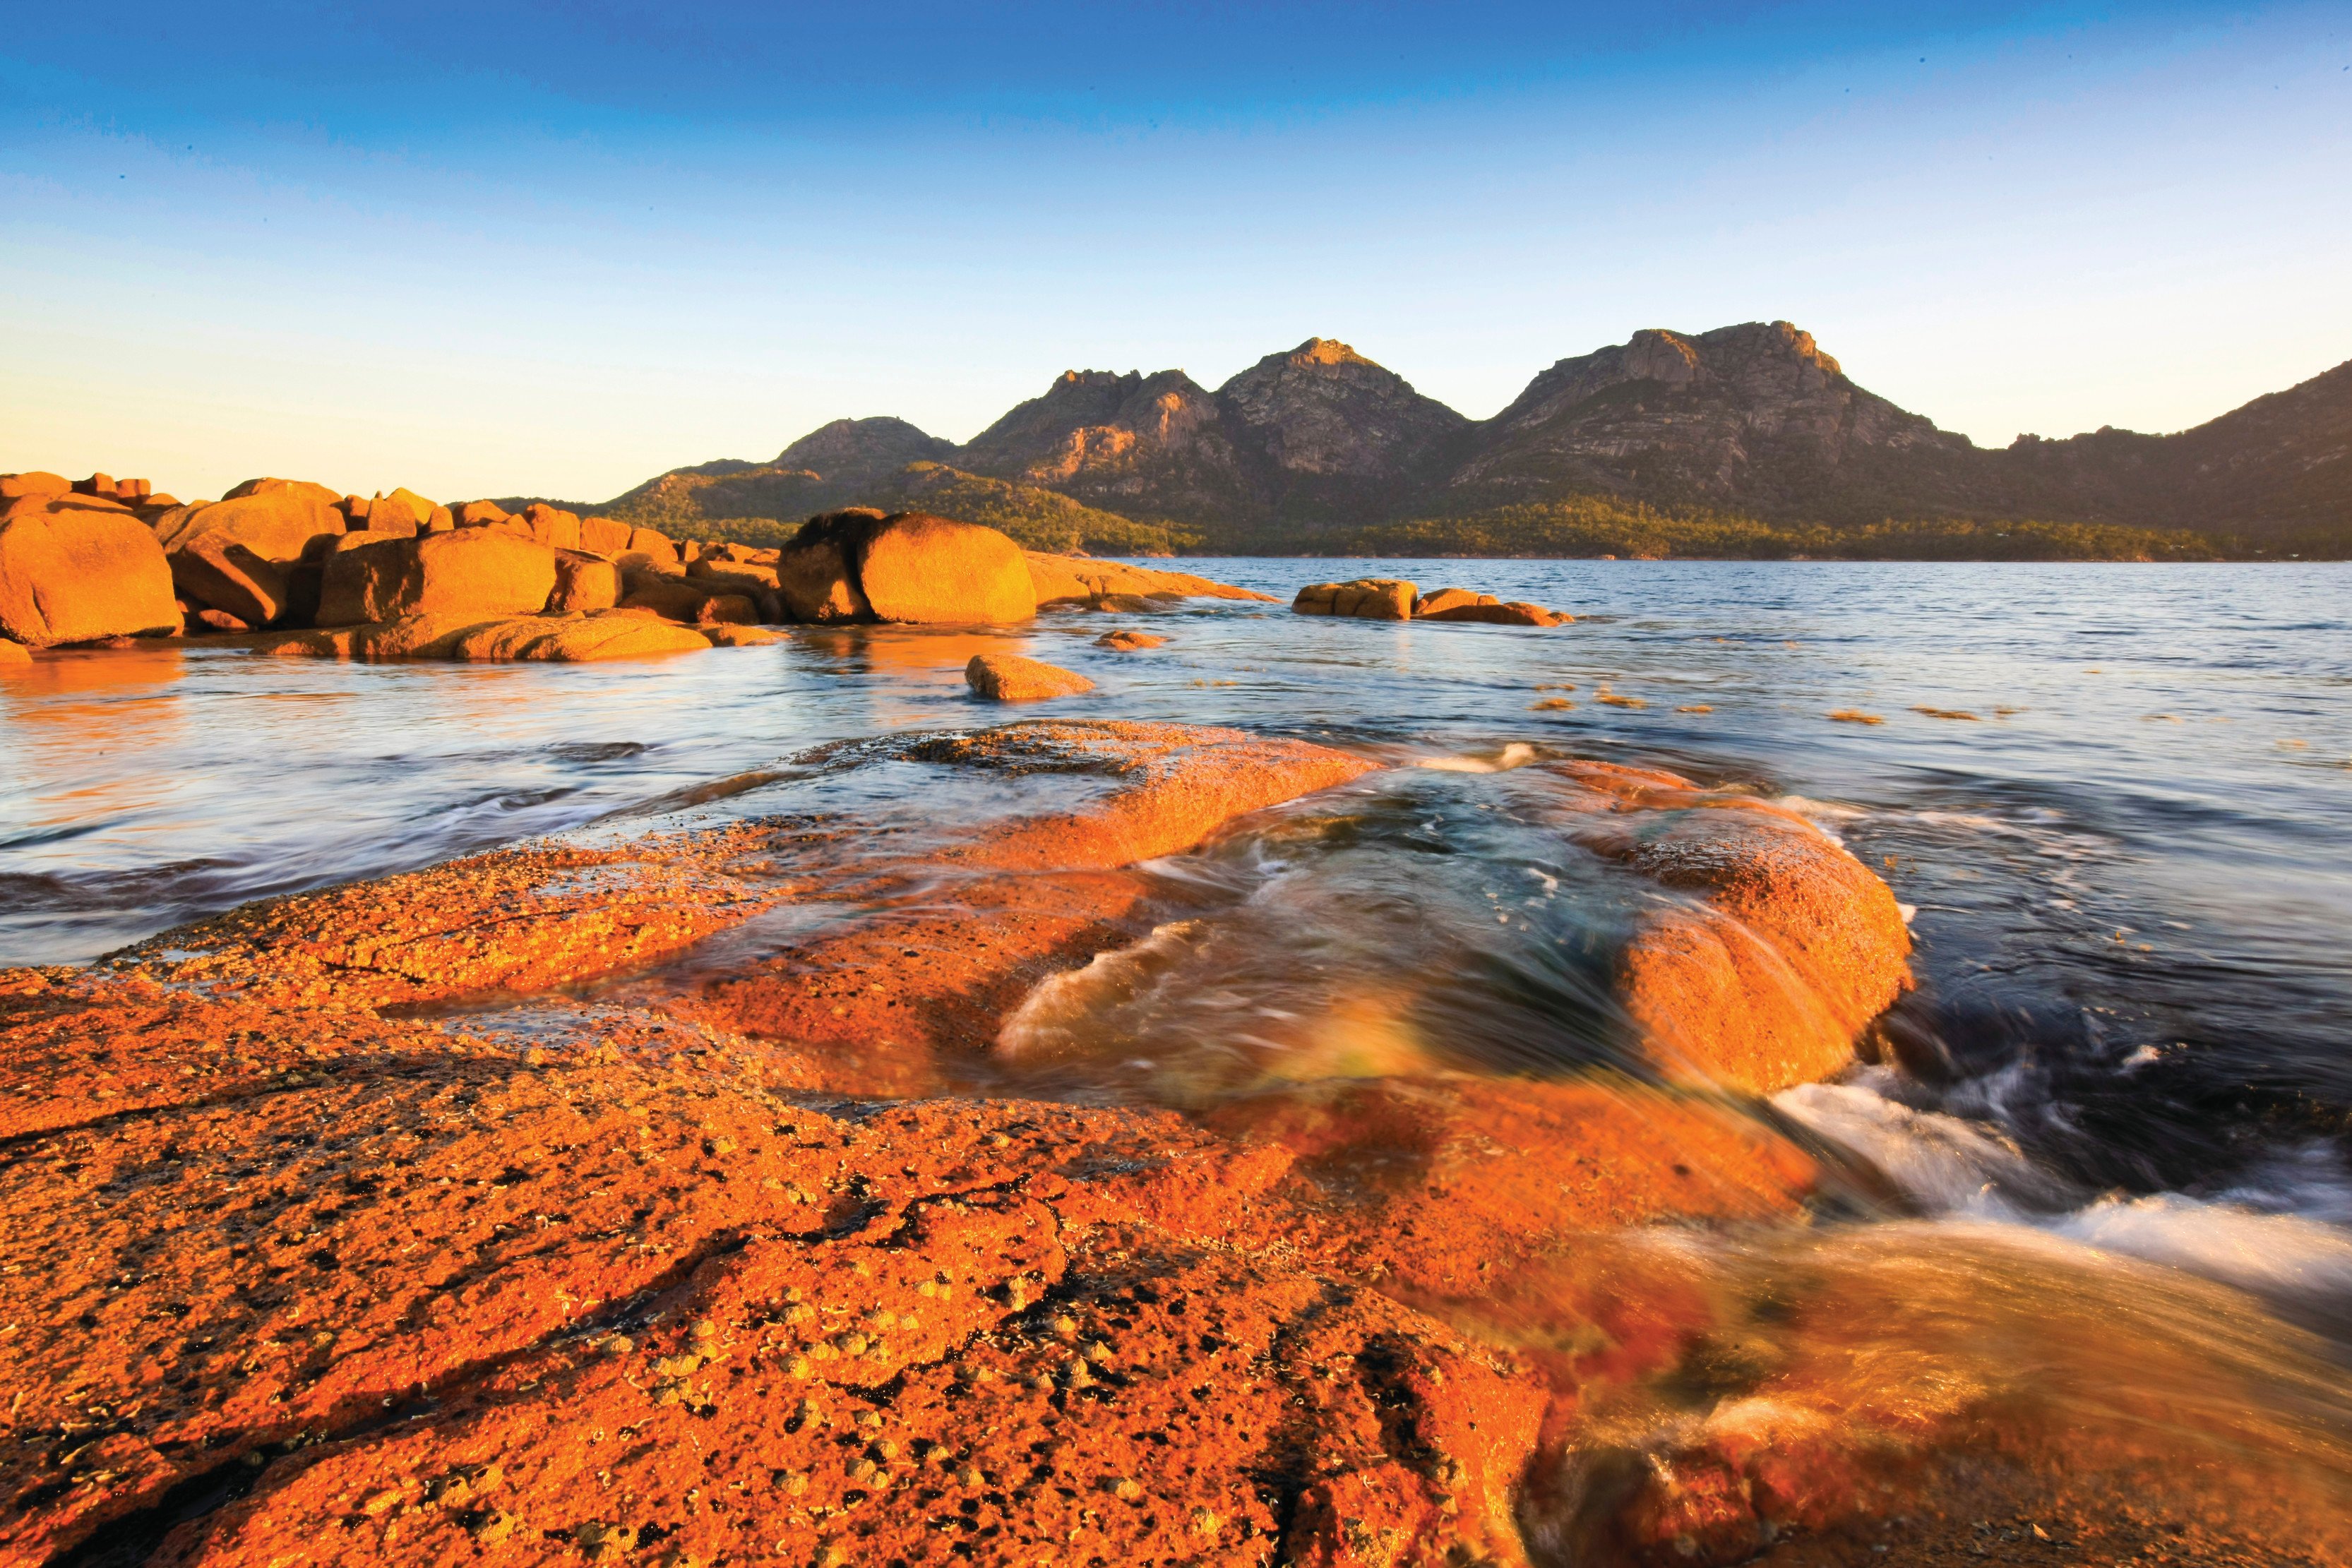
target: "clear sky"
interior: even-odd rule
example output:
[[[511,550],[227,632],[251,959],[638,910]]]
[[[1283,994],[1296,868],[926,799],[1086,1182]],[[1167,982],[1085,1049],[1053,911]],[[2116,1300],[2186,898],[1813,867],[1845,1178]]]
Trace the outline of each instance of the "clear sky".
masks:
[[[141,475],[185,497],[268,472],[365,492],[402,483],[438,498],[531,492],[598,501],[666,468],[722,456],[762,458],[830,417],[893,413],[961,441],[1066,368],[1185,369],[1206,385],[1313,334],[1341,338],[1470,415],[1491,415],[1547,364],[1654,326],[1688,330],[1784,317],[1810,329],[1860,383],[1987,444],[2101,426],[2177,430],[2352,359],[2352,6],[1907,4],[1383,5],[681,5],[673,0],[188,5],[0,1],[0,467]]]

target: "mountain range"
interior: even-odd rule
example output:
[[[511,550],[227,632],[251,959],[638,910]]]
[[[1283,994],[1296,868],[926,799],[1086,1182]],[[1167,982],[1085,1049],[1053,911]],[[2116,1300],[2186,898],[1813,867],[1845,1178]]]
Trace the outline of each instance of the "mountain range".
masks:
[[[792,443],[769,463],[725,460],[670,471],[592,509],[685,534],[747,536],[845,504],[915,507],[996,524],[1037,546],[1130,554],[1181,548],[1253,553],[1580,554],[2342,555],[2352,553],[2352,362],[2176,435],[2105,430],[2058,441],[2023,435],[2007,448],[1986,449],[1857,385],[1806,331],[1775,321],[1688,334],[1657,329],[1549,367],[1492,419],[1472,421],[1339,341],[1318,338],[1262,360],[1211,392],[1177,369],[1150,373],[1070,371],[961,446],[891,417],[837,420]]]

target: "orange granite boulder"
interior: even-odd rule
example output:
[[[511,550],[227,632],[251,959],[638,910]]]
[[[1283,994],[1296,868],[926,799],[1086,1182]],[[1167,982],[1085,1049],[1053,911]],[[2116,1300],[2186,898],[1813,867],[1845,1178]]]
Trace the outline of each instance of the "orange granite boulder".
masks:
[[[327,561],[317,622],[322,627],[382,622],[415,615],[466,614],[488,616],[535,613],[545,607],[557,584],[556,553],[548,548],[490,528],[470,528],[387,541],[331,555]]]
[[[11,499],[0,522],[0,636],[32,646],[89,641],[114,636],[170,635],[182,628],[170,565],[152,531],[117,503],[64,494],[41,493]]]
[[[249,627],[268,626],[287,615],[291,597],[288,566],[264,558],[221,533],[201,534],[168,556],[173,588],[182,598],[233,617]]]
[[[349,526],[336,497],[329,497],[322,486],[268,480],[249,482],[221,501],[177,507],[162,515],[154,524],[154,536],[167,551],[181,549],[201,538],[215,537],[224,544],[237,544],[262,559],[285,565],[302,559],[315,538],[343,534]]]
[[[1002,622],[1030,619],[1037,604],[1033,582],[1019,548],[999,530],[918,513],[889,516],[861,533],[856,550],[859,586],[878,620],[913,623]]]
[[[1566,763],[1550,768],[1571,789],[1570,837],[1683,898],[1648,911],[1626,942],[1618,967],[1618,990],[1651,1055],[1669,1071],[1763,1093],[1830,1076],[1852,1061],[1856,1036],[1910,985],[1908,928],[1886,884],[1814,825],[1795,813],[1748,797],[1709,791],[1677,775],[1600,763]]]
[[[1007,702],[1034,701],[1082,694],[1094,689],[1094,683],[1083,675],[1035,660],[1007,654],[975,654],[967,664],[965,679],[975,695],[987,700]]]
[[[828,624],[869,621],[875,615],[857,582],[854,553],[855,532],[868,523],[878,522],[884,515],[873,509],[855,508],[811,518],[781,550],[776,566],[780,593],[791,620],[805,623]]]
[[[918,513],[879,515],[869,508],[855,508],[812,518],[782,550],[776,570],[786,607],[795,620],[821,622],[869,619],[916,624],[1007,622],[1029,619],[1035,612],[1038,598],[1026,561],[1018,547],[999,530]]]
[[[585,612],[612,608],[621,601],[621,576],[616,567],[606,559],[575,549],[558,549],[555,553],[556,583],[546,604],[550,611]]]
[[[65,476],[43,471],[29,471],[0,476],[0,501],[30,497],[47,497],[72,493],[73,486]]]
[[[542,503],[532,503],[514,518],[525,527],[534,542],[559,550],[580,550],[582,544],[581,520],[577,515]]]
[[[591,516],[581,518],[581,549],[608,557],[617,556],[628,549],[631,531],[629,525],[604,517]]]
[[[1300,589],[1292,604],[1294,612],[1311,615],[1398,621],[1412,619],[1417,590],[1412,582],[1400,580],[1363,579],[1343,583],[1315,584]]]

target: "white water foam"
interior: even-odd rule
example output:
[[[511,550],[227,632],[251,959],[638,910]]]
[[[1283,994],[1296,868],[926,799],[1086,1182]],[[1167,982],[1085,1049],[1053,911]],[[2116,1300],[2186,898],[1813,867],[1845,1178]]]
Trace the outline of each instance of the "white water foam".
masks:
[[[2170,1192],[2140,1197],[2110,1195],[2089,1201],[2033,1165],[1994,1124],[1900,1104],[1869,1085],[1882,1068],[1843,1083],[1803,1085],[1773,1096],[1773,1105],[1816,1134],[1873,1166],[1930,1215],[1956,1221],[2013,1225],[2094,1249],[2180,1270],[2280,1301],[2352,1304],[2352,1173],[2331,1147],[2321,1144],[2290,1151],[2250,1173],[2238,1186],[2209,1197]]]
[[[2019,1212],[2011,1200],[2063,1200],[2066,1194],[1993,1126],[1932,1111],[1916,1110],[1889,1099],[1860,1082],[1801,1085],[1774,1095],[1771,1103],[1793,1120],[1879,1170],[1907,1197],[1930,1213],[1962,1213],[2007,1219]]]
[[[1512,770],[1536,761],[1539,754],[1533,746],[1521,742],[1511,742],[1491,756],[1464,755],[1424,758],[1418,761],[1417,766],[1424,769],[1476,774],[1492,774]]]
[[[995,1049],[1010,1060],[1036,1059],[1084,1047],[1085,1026],[1098,1009],[1139,996],[1191,950],[1203,932],[1201,921],[1178,921],[1159,925],[1145,938],[1128,946],[1097,953],[1085,967],[1049,976],[1035,986],[1001,1027]]]

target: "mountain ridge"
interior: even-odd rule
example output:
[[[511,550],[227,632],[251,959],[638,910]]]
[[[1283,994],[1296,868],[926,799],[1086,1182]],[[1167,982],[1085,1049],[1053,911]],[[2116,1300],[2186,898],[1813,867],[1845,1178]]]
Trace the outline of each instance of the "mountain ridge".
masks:
[[[1241,553],[1316,553],[1402,526],[1432,539],[1491,538],[1507,514],[1515,538],[1544,512],[1654,519],[1744,518],[1793,539],[1929,524],[1955,534],[2001,521],[2189,535],[2208,553],[2352,553],[2352,362],[2171,435],[2111,430],[1986,449],[1864,388],[1802,329],[1778,321],[1741,323],[1694,334],[1657,328],[1546,367],[1496,415],[1472,421],[1339,340],[1318,336],[1264,358],[1210,391],[1182,371],[1067,371],[961,446],[889,416],[833,422],[789,444],[768,465],[727,459],[662,474],[598,509],[691,532],[696,520],[785,519],[843,505],[955,492],[1002,515],[1127,549],[1221,549]]]

